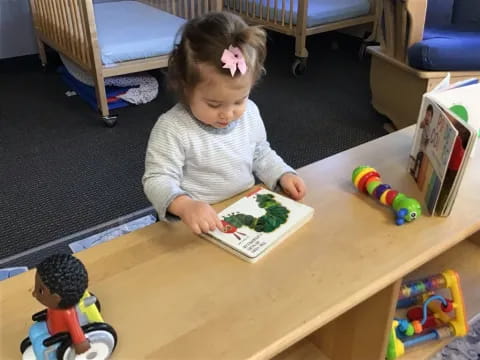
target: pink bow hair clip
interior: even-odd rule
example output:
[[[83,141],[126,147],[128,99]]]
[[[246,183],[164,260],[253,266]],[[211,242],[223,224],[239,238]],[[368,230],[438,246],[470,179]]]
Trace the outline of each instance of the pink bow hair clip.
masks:
[[[247,65],[246,64],[245,59],[241,51],[238,47],[233,47],[231,44],[228,49],[225,49],[222,55],[221,60],[224,64],[222,68],[229,69],[232,77],[235,75],[237,68],[242,75],[246,73],[247,69]]]

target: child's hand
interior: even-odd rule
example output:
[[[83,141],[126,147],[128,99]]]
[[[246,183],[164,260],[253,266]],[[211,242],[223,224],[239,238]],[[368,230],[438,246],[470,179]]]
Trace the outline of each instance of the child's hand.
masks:
[[[82,342],[77,344],[73,344],[74,349],[76,354],[82,354],[89,350],[90,348],[90,344],[88,340],[86,340]]]
[[[223,226],[215,210],[208,204],[204,202],[194,200],[186,196],[180,196],[172,202],[169,208],[170,211],[180,217],[185,224],[190,227],[193,232],[197,234],[206,233],[216,229],[223,230]]]
[[[285,193],[290,197],[295,200],[301,200],[305,196],[306,192],[306,186],[303,180],[298,176],[294,174],[290,173],[285,173],[280,179],[279,183]]]

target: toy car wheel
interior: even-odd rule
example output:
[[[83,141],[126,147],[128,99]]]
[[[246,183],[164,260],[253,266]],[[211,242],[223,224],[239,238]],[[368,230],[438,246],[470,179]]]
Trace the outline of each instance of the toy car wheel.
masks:
[[[90,295],[95,297],[96,299],[96,300],[95,304],[99,312],[101,313],[101,304],[98,298],[94,293],[90,292]]]
[[[22,360],[35,360],[37,359],[34,352],[33,347],[30,343],[22,352]],[[23,342],[22,343],[23,345]]]
[[[20,352],[23,354],[28,347],[31,346],[31,342],[29,337],[27,337],[21,342],[20,347]]]
[[[86,352],[77,356],[74,349],[69,341],[62,343],[57,350],[57,359],[70,360],[78,360],[82,359],[95,360],[101,360],[108,359],[114,350],[116,343],[116,338],[113,333],[105,330],[94,330],[87,333],[86,335],[90,343],[90,349]]]

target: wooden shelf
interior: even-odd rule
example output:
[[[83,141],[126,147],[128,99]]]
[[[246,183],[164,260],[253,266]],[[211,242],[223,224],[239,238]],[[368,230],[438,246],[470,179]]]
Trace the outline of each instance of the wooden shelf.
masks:
[[[303,339],[305,340],[300,341],[276,356],[271,360],[330,360],[320,349],[307,339]]]
[[[478,285],[478,279],[480,279],[480,242],[476,241],[465,240],[454,247],[408,275],[405,279],[416,279],[440,272],[449,268],[457,271],[460,275],[462,288],[464,297],[468,321],[480,313],[480,288]],[[428,359],[450,342],[454,338],[449,338],[441,341],[431,342],[420,346],[407,349],[406,354],[399,359],[403,360],[419,360]],[[478,238],[480,234],[475,235]]]

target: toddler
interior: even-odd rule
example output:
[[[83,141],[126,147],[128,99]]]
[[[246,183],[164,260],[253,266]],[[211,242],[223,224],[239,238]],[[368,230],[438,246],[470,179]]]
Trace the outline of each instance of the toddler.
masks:
[[[278,186],[294,200],[303,199],[306,190],[304,182],[271,148],[266,138],[265,128],[257,106],[248,98],[252,87],[264,72],[263,64],[266,54],[266,32],[259,27],[249,26],[238,16],[224,12],[212,12],[188,22],[182,30],[181,40],[176,46],[169,59],[168,80],[179,99],[179,103],[160,117],[152,130],[147,148],[143,184],[145,193],[157,211],[160,220],[168,220],[178,217],[197,234],[218,228],[222,231],[222,224],[215,211],[209,204],[222,201],[254,186],[254,174],[271,190]]]

